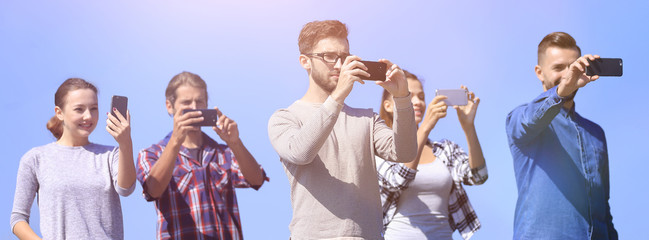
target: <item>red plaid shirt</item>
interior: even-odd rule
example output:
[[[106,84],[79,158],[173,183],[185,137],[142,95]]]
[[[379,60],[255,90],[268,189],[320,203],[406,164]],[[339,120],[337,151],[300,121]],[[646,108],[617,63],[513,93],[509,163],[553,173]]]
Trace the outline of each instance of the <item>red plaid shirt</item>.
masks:
[[[171,180],[165,192],[157,199],[150,196],[145,183],[152,167],[162,154],[171,136],[170,132],[163,140],[140,152],[138,157],[137,176],[144,190],[144,198],[148,201],[154,201],[158,217],[157,228],[157,239],[243,239],[238,206],[234,188],[252,187],[257,190],[260,186],[252,186],[246,181],[239,168],[238,162],[228,146],[219,144],[208,136],[203,133],[203,145],[199,155],[199,159],[193,158],[186,147],[181,147],[177,156]],[[262,169],[266,182],[268,180]]]

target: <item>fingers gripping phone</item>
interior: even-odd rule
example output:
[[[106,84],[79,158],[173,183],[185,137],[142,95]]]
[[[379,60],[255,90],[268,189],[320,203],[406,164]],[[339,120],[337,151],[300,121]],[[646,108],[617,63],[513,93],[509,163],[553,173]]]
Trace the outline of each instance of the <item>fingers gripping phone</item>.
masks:
[[[112,97],[111,108],[111,113],[114,117],[119,119],[117,115],[113,109],[115,109],[118,111],[126,118],[127,106],[128,102],[128,98],[124,96],[113,95]]]
[[[596,75],[601,76],[622,76],[623,72],[623,63],[621,58],[600,58],[593,61],[589,60],[588,59],[589,65],[586,69],[586,76],[592,76]]]
[[[468,104],[468,92],[464,89],[436,89],[436,96],[442,95],[447,97],[447,99],[442,100],[449,106],[463,106]]]
[[[386,80],[387,64],[382,62],[366,61],[359,61],[362,63],[367,67],[367,71],[370,75],[370,77],[364,78],[366,77],[362,77],[363,80],[369,80],[384,81]]]
[[[218,119],[217,113],[217,109],[183,109],[183,114],[188,113],[186,112],[198,111],[202,112],[203,121],[196,123],[190,124],[193,126],[216,126],[216,123]]]

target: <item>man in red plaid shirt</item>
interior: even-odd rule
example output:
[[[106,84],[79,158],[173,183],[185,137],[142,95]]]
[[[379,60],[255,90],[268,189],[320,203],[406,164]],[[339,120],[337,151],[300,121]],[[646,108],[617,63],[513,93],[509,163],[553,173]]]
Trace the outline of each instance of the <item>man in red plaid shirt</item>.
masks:
[[[147,201],[154,201],[158,215],[157,230],[157,239],[243,239],[237,201],[234,188],[251,187],[257,190],[267,178],[264,171],[242,143],[236,122],[224,115],[216,108],[218,120],[213,129],[227,145],[219,144],[201,131],[199,126],[191,126],[204,120],[201,111],[191,111],[183,114],[183,109],[205,109],[207,105],[207,85],[197,74],[183,72],[173,77],[166,89],[166,108],[174,120],[173,130],[163,140],[140,152],[138,158],[137,177],[144,189],[143,194]]]

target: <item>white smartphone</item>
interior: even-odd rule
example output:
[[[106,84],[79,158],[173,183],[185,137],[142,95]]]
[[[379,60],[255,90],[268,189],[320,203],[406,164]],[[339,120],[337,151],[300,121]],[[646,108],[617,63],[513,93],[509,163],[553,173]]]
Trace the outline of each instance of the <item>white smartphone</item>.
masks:
[[[448,98],[443,101],[449,106],[463,106],[468,104],[468,92],[464,89],[436,89],[436,96],[442,95],[447,97]]]

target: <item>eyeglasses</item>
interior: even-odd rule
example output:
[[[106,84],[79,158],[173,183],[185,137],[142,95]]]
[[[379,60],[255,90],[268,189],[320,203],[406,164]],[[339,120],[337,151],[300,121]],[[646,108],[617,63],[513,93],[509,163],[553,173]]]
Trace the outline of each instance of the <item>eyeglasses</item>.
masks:
[[[305,54],[303,55],[312,56],[317,56],[322,58],[325,62],[330,63],[336,63],[340,58],[343,62],[346,58],[347,57],[351,55],[347,53],[339,54],[332,52],[325,52],[323,53],[311,53]]]

